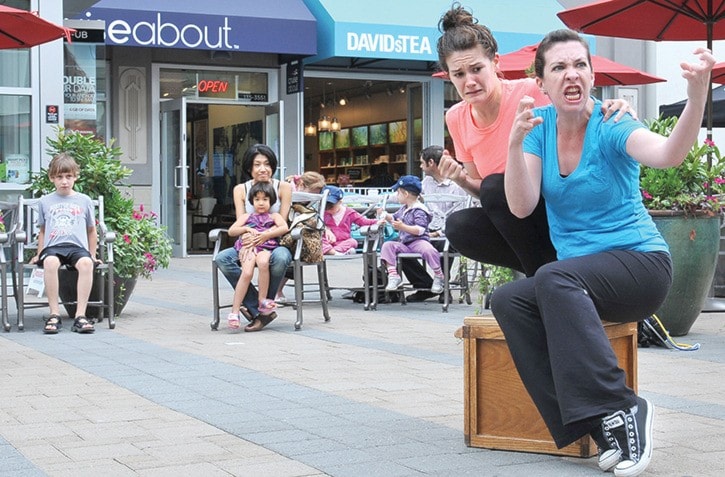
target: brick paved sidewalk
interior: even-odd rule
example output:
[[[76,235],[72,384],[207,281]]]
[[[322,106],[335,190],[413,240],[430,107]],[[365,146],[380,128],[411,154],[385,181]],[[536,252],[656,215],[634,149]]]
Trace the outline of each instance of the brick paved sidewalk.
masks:
[[[454,303],[445,314],[437,302],[380,305],[368,313],[336,291],[331,306],[332,321],[324,323],[318,306],[306,306],[303,330],[293,331],[294,311],[289,307],[262,333],[210,331],[211,311],[209,257],[174,259],[171,268],[157,273],[152,281],[141,281],[113,332],[101,324],[90,337],[69,332],[69,322],[58,336],[42,335],[42,309],[27,314],[25,332],[0,333],[0,476],[127,476],[136,475],[161,476],[446,476],[469,475],[602,476],[594,460],[468,448],[463,441],[463,397],[462,344],[452,334],[477,307]],[[703,314],[683,342],[701,342],[702,348],[695,353],[659,349],[639,349],[639,391],[655,403],[658,413],[655,425],[655,452],[648,475],[721,475],[725,452],[725,314]],[[333,286],[354,284],[361,276],[358,262],[340,262],[329,268]]]

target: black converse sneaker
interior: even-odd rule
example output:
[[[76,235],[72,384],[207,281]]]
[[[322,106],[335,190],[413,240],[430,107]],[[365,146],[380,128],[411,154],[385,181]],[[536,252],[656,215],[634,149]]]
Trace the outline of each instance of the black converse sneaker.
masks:
[[[610,444],[610,448],[618,447],[622,453],[621,460],[614,468],[615,477],[635,477],[644,471],[650,462],[652,453],[652,432],[654,413],[654,406],[647,400],[638,396],[636,405],[629,409],[614,413],[602,419],[602,428],[604,437]]]
[[[616,440],[610,434],[609,438],[605,437],[605,433],[603,427],[603,420],[602,423],[594,428],[589,434],[593,438],[597,445],[598,451],[598,464],[600,469],[606,472],[612,470],[622,459],[622,452]]]

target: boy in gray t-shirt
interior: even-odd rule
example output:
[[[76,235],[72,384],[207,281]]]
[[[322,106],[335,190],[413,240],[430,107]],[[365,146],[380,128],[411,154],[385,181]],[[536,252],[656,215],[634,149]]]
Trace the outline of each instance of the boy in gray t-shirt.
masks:
[[[41,228],[38,236],[38,253],[30,261],[44,269],[44,283],[49,305],[49,315],[43,331],[47,334],[56,334],[61,326],[58,291],[59,287],[58,269],[63,265],[71,266],[78,271],[77,297],[76,315],[71,330],[80,333],[92,333],[94,329],[93,323],[85,317],[86,310],[92,285],[94,267],[96,263],[97,236],[93,203],[87,195],[77,192],[73,188],[80,169],[74,158],[64,152],[55,156],[49,165],[48,176],[55,186],[55,192],[43,196],[39,202],[38,226]]]

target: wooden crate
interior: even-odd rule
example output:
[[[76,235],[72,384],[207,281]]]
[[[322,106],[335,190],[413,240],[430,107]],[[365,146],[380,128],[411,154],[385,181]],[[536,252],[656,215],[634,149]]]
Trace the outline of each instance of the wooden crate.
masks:
[[[589,435],[562,449],[557,449],[539,413],[523,385],[513,362],[502,332],[493,317],[466,317],[462,328],[456,333],[464,339],[464,379],[465,383],[464,418],[464,429],[466,444],[472,447],[542,453],[581,457],[589,457],[596,454],[596,446]],[[605,329],[619,361],[619,366],[625,371],[628,386],[637,391],[637,323],[605,323]]]

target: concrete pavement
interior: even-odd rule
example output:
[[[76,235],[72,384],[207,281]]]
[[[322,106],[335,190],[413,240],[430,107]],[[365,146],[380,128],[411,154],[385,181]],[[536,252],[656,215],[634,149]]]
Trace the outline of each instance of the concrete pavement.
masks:
[[[279,318],[260,333],[229,332],[223,321],[219,331],[211,332],[210,257],[174,259],[170,268],[139,284],[114,331],[101,323],[93,336],[71,333],[68,319],[59,335],[47,336],[41,333],[43,310],[28,311],[24,332],[0,333],[0,476],[367,476],[602,476],[595,460],[467,448],[463,438],[463,345],[452,333],[479,307],[455,303],[443,314],[438,302],[379,304],[377,311],[366,311],[334,290],[330,323],[323,322],[319,305],[306,306],[303,329],[294,332],[294,309],[282,308]],[[722,476],[725,447],[725,314],[704,312],[682,342],[702,344],[700,351],[682,352],[659,348],[639,349],[639,391],[656,405],[654,458],[645,475],[676,476]],[[339,261],[330,264],[332,286],[358,286],[362,273],[360,261]],[[231,289],[224,288],[224,297],[231,299]]]

